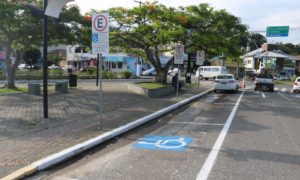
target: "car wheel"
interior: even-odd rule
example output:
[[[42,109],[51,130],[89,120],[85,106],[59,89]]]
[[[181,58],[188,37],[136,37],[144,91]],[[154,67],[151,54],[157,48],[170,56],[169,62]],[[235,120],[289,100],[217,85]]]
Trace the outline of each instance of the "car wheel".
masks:
[[[274,88],[272,88],[271,87],[270,92],[274,92]]]
[[[255,86],[254,91],[257,91],[258,89],[258,87],[256,87]]]
[[[205,80],[209,80],[209,78],[204,78]]]
[[[213,90],[214,93],[217,93],[217,90]]]

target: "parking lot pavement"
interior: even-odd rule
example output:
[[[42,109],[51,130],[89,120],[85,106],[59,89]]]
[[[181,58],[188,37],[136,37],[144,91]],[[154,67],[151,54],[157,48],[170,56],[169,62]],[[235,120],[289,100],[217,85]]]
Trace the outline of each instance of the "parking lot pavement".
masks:
[[[25,94],[8,95],[0,96],[1,105],[0,110],[0,178],[35,161],[91,138],[144,116],[169,105],[198,93],[197,87],[187,87],[180,93],[178,98],[173,95],[161,98],[148,98],[144,96],[135,94],[127,90],[127,83],[123,82],[110,82],[104,83],[103,108],[103,131],[97,130],[99,125],[99,108],[98,104],[99,88],[94,83],[88,82],[83,83],[79,83],[78,88],[73,88],[66,94],[60,94],[49,91],[49,119],[43,119],[43,101],[42,96],[36,96]],[[201,83],[200,92],[210,88],[210,83]]]

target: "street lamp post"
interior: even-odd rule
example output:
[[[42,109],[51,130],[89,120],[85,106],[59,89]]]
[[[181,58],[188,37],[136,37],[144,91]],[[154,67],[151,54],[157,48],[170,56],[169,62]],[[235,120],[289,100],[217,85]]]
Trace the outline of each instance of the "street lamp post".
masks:
[[[44,118],[48,118],[48,68],[47,64],[48,48],[48,16],[44,14],[43,20],[43,100],[44,114]],[[44,0],[44,13],[45,13],[47,8],[48,2],[48,0]]]

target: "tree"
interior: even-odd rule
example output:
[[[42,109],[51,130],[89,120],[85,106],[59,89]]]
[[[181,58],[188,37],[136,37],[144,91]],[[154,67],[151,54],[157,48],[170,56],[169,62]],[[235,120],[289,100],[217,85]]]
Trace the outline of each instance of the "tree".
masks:
[[[172,63],[173,58],[168,61],[166,65],[162,66],[159,56],[164,52],[169,52],[173,51],[175,43],[179,42],[177,37],[182,37],[184,34],[184,30],[177,22],[177,24],[171,19],[177,18],[175,10],[155,3],[150,3],[148,2],[139,7],[131,9],[117,8],[113,8],[109,10],[111,17],[112,26],[111,41],[112,44],[121,48],[126,52],[142,56],[150,62],[161,76],[163,82],[166,82],[167,71]]]
[[[41,57],[41,53],[40,50],[36,49],[33,49],[25,51],[24,55],[23,56],[23,60],[24,60],[26,64],[32,65],[36,64]]]
[[[267,42],[266,36],[265,38],[263,35],[259,34],[250,34],[249,42],[250,50],[251,51],[252,51],[256,49],[261,47],[262,45],[263,44]]]
[[[6,62],[7,72],[6,76],[7,80],[6,85],[9,88],[15,88],[15,72],[17,67],[20,62],[24,51],[33,48],[39,48],[42,44],[42,22],[40,17],[32,16],[30,10],[26,4],[30,3],[38,7],[42,7],[42,0],[26,0],[22,1],[12,0],[2,0],[0,3],[0,44],[4,44],[4,49],[6,52]],[[70,44],[75,43],[78,39],[78,30],[80,29],[80,25],[78,21],[81,17],[79,9],[75,6],[73,6],[64,8],[59,19],[49,18],[49,44]],[[11,59],[12,55],[16,57],[16,61],[13,63]]]
[[[223,52],[229,55],[240,56],[240,38],[226,42],[225,39],[239,33],[242,38],[248,28],[240,23],[240,19],[223,10],[216,11],[207,4],[201,4],[197,6],[182,7],[178,9],[170,8],[154,3],[146,3],[140,7],[132,8],[134,9],[114,8],[110,9],[111,21],[113,25],[111,36],[111,41],[113,45],[121,47],[128,52],[143,55],[155,68],[158,73],[162,73],[165,81],[168,69],[174,58],[171,58],[165,66],[161,67],[159,55],[164,52],[174,52],[174,47],[176,43],[184,44],[186,48],[186,53],[196,53],[197,50],[205,50],[207,54],[214,55],[219,54]]]

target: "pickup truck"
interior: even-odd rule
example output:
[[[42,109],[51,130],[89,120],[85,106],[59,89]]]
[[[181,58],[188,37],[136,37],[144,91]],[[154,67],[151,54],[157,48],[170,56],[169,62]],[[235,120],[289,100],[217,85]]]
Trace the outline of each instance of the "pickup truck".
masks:
[[[254,90],[256,91],[257,90],[268,90],[272,92],[274,92],[274,83],[273,76],[271,75],[261,75],[263,74],[259,75],[255,78],[255,86]]]

